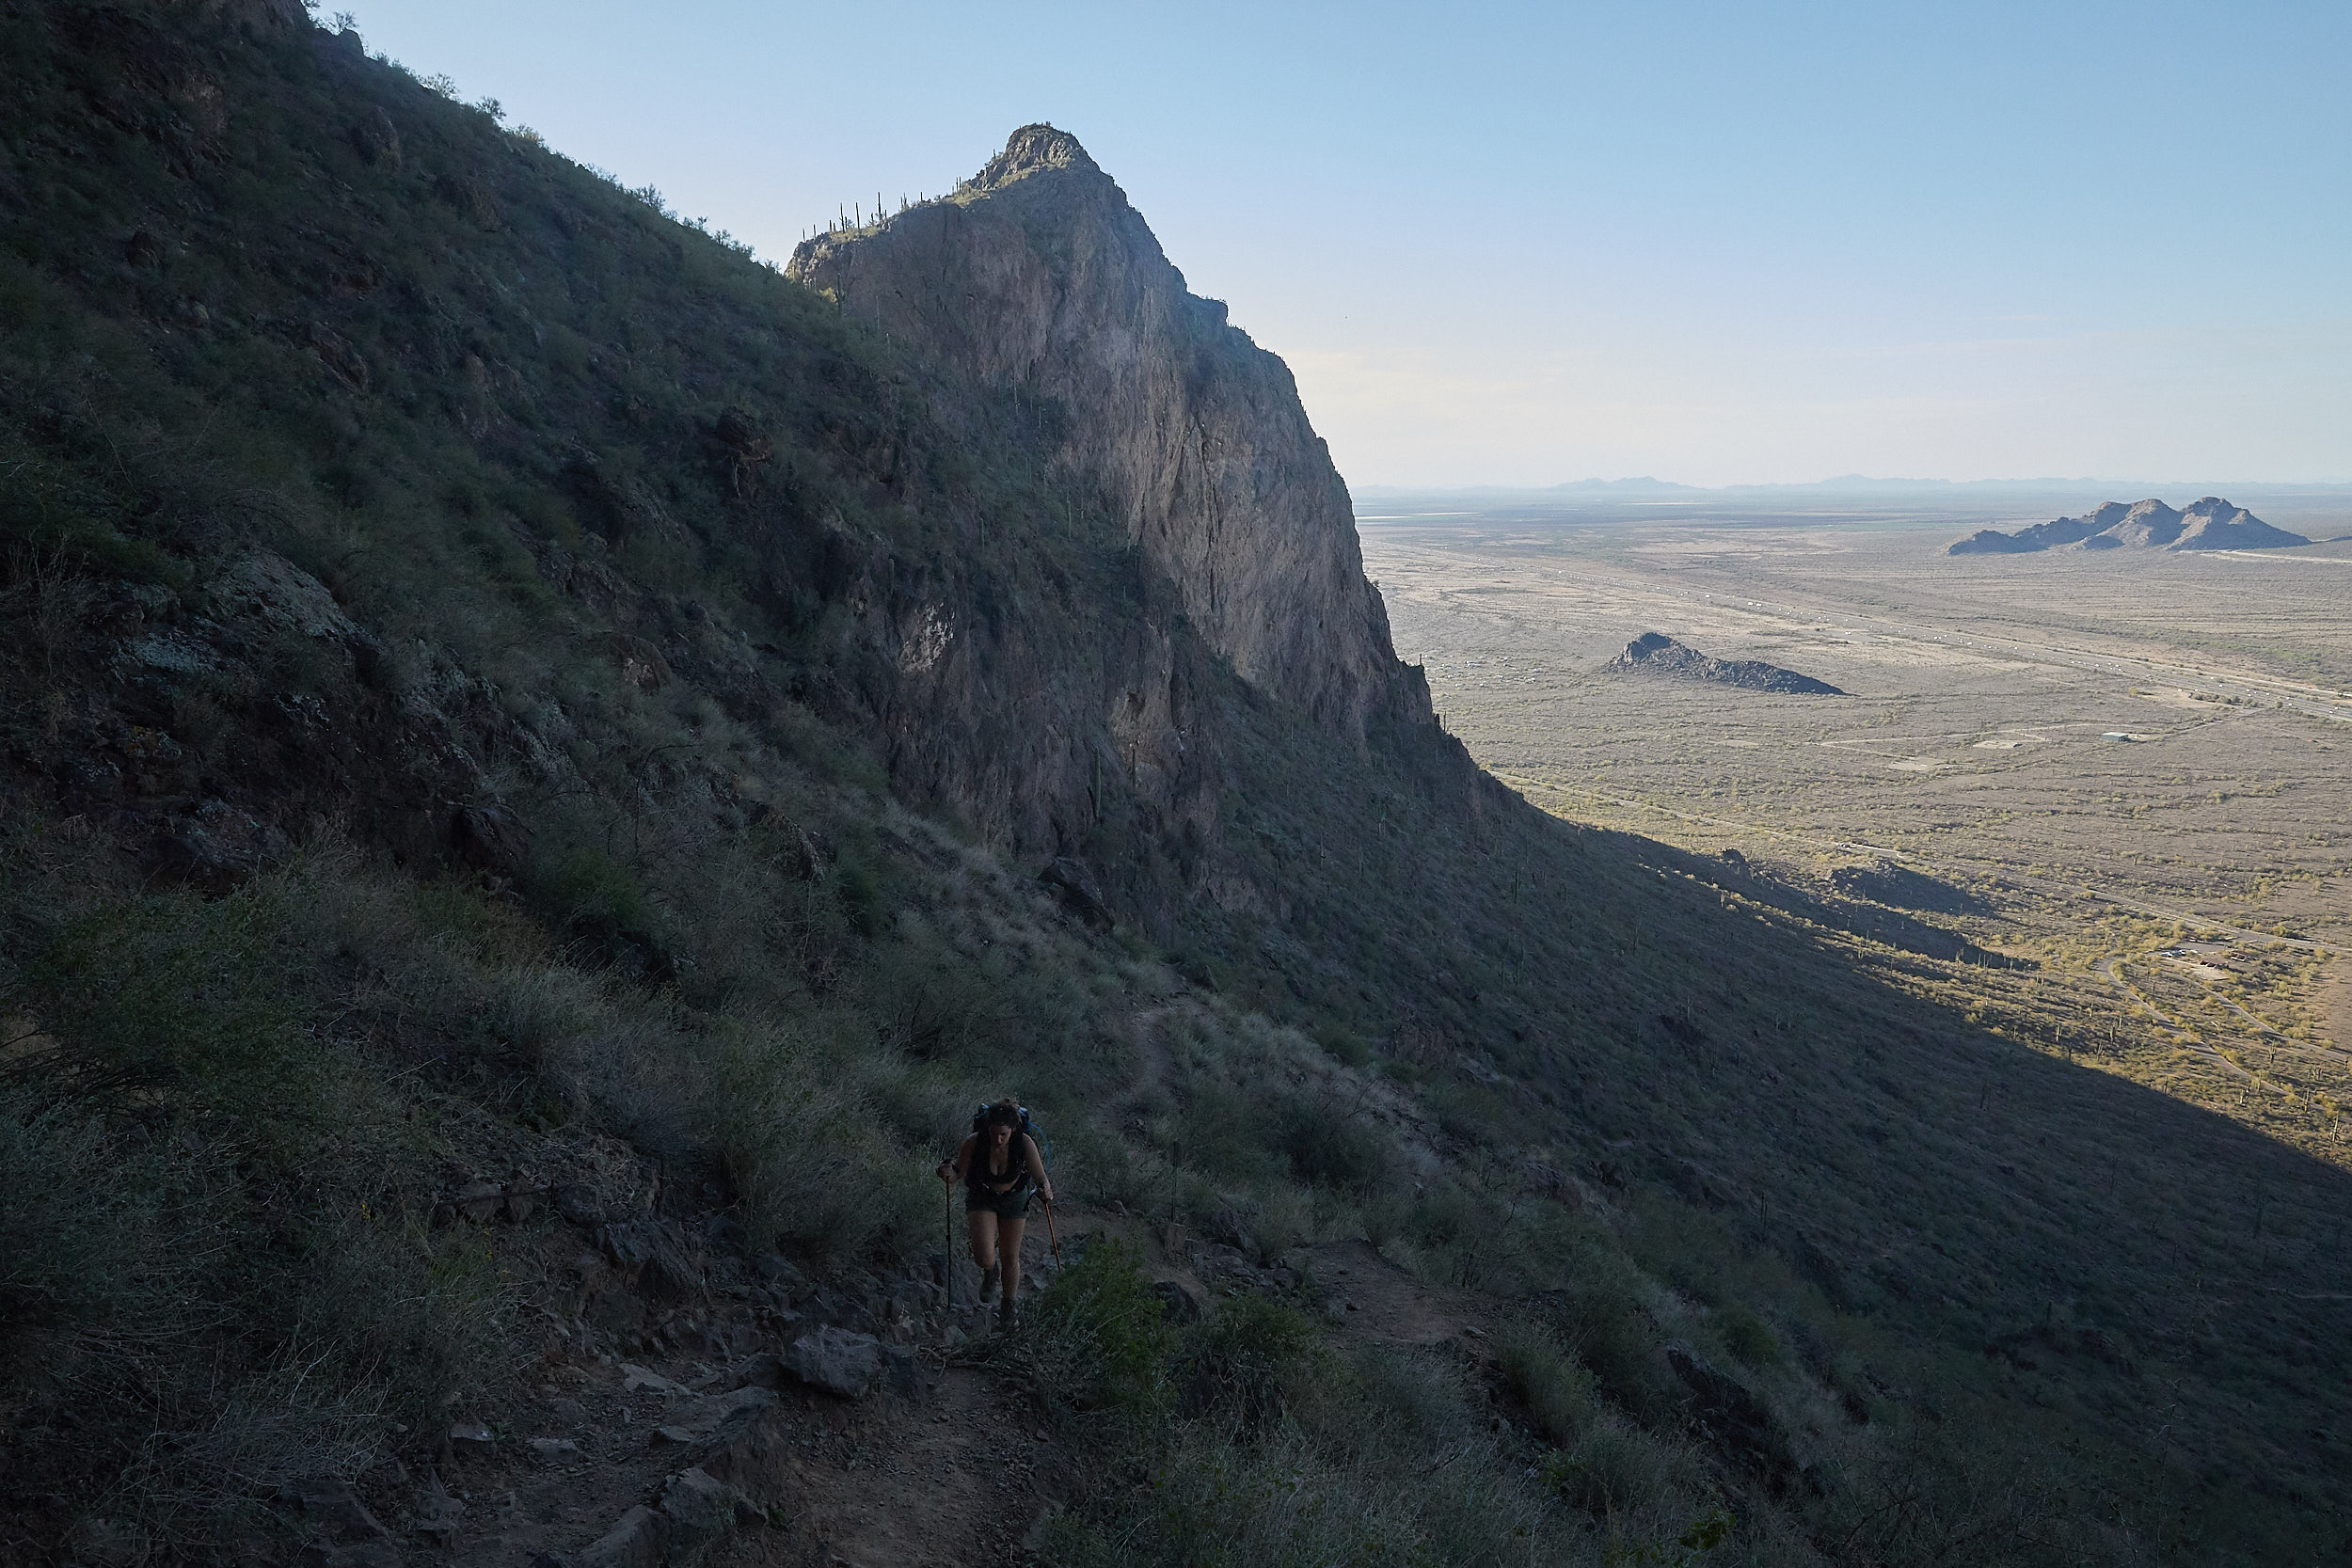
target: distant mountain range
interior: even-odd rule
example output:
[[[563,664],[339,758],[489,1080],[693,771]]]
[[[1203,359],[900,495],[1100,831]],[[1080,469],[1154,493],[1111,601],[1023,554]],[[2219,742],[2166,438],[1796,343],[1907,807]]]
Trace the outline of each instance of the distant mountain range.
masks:
[[[2153,498],[2134,503],[2108,502],[2082,516],[2061,517],[2011,533],[1987,529],[1949,546],[1949,555],[2019,554],[2066,547],[2080,549],[2242,550],[2290,547],[2312,543],[2308,537],[2276,528],[2221,498],[2208,496],[2179,511]]]
[[[1642,476],[1607,480],[1596,477],[1549,485],[1354,484],[1350,488],[1357,499],[1461,497],[1526,499],[1642,496],[1726,499],[1767,496],[1784,498],[1812,494],[1843,496],[1969,498],[2010,495],[2028,497],[2224,487],[2223,476],[2204,476],[2201,481],[2153,478],[2044,477],[2036,479],[1956,481],[1934,479],[1890,478],[1848,474],[1814,482],[1698,486]],[[2229,488],[2281,497],[2338,496],[2352,488],[2352,479],[2333,483],[2295,483],[2248,481],[2228,483]]]

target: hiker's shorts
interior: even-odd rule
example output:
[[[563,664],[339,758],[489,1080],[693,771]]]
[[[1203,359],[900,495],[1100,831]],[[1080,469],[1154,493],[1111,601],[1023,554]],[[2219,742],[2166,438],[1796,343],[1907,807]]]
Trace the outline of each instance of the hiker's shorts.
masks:
[[[1002,1222],[1025,1217],[1034,1188],[1025,1186],[1011,1193],[1000,1196],[967,1192],[966,1213],[992,1212]]]

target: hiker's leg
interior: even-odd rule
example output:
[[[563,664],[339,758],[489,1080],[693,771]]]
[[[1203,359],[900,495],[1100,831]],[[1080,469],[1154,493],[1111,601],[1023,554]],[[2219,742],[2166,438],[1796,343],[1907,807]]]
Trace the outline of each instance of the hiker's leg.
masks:
[[[1025,1217],[1016,1215],[1004,1217],[1000,1224],[1004,1288],[1003,1304],[1006,1313],[1010,1314],[1018,1291],[1023,1267],[1021,1249],[1025,1227]]]
[[[998,1216],[988,1209],[974,1208],[967,1210],[967,1221],[973,1259],[980,1271],[982,1291],[985,1294],[989,1275],[995,1263],[998,1248]]]

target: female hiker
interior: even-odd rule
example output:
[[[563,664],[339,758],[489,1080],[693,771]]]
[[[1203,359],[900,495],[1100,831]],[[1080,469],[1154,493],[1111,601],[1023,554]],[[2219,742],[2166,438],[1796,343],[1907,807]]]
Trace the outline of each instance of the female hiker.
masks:
[[[961,1178],[966,1187],[966,1215],[973,1259],[982,1273],[980,1302],[985,1305],[1001,1285],[1000,1322],[1008,1329],[1015,1324],[1026,1208],[1033,1189],[1050,1207],[1055,1197],[1037,1141],[1025,1131],[1024,1111],[1013,1099],[1005,1099],[986,1107],[975,1117],[973,1132],[962,1140],[953,1158],[939,1164],[936,1175],[946,1184]]]

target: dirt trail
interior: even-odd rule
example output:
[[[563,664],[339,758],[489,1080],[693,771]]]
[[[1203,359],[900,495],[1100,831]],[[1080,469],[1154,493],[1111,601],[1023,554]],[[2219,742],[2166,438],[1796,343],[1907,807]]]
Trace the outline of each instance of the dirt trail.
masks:
[[[1327,1243],[1305,1250],[1325,1288],[1329,1310],[1343,1337],[1417,1346],[1439,1343],[1469,1334],[1483,1338],[1482,1314],[1466,1295],[1429,1288],[1382,1255],[1366,1240]]]
[[[1038,1418],[1030,1392],[975,1360],[995,1317],[972,1304],[976,1272],[962,1260],[950,1305],[935,1283],[875,1278],[882,1306],[868,1322],[905,1373],[910,1351],[921,1371],[852,1402],[815,1390],[780,1370],[779,1356],[825,1317],[712,1300],[674,1308],[635,1335],[595,1333],[559,1318],[535,1396],[466,1413],[482,1440],[455,1443],[433,1473],[379,1477],[365,1499],[404,1540],[429,1545],[447,1568],[531,1568],[548,1560],[593,1568],[640,1568],[676,1544],[658,1521],[635,1541],[613,1544],[695,1470],[739,1491],[766,1515],[715,1543],[701,1560],[711,1568],[935,1568],[1023,1560],[1041,1517],[1078,1495],[1079,1463]],[[1290,1289],[1312,1281],[1342,1340],[1481,1346],[1483,1310],[1464,1294],[1425,1286],[1361,1238],[1295,1248],[1278,1259],[1250,1254],[1141,1214],[1064,1203],[1056,1217],[1065,1256],[1094,1236],[1116,1235],[1134,1247],[1149,1278],[1172,1284],[1198,1309],[1224,1291]],[[1033,1291],[1053,1269],[1049,1227],[1039,1209],[1024,1240],[1024,1272]],[[1139,1073],[1167,1071],[1144,1029]],[[844,1296],[818,1290],[814,1301],[843,1310]],[[327,1568],[362,1568],[332,1557]]]
[[[1073,1467],[1029,1414],[1028,1395],[984,1371],[949,1365],[919,1402],[883,1401],[846,1410],[837,1429],[787,1437],[772,1528],[739,1535],[713,1563],[811,1565],[815,1568],[959,1568],[971,1562],[1017,1560],[1024,1542],[1048,1503],[1072,1494]]]
[[[988,1316],[970,1308],[927,1313],[915,1335],[925,1385],[914,1396],[877,1393],[854,1403],[798,1386],[787,1377],[760,1419],[699,1445],[665,1442],[657,1434],[702,1394],[736,1388],[744,1375],[675,1356],[630,1367],[576,1369],[550,1409],[566,1411],[586,1452],[553,1468],[509,1463],[466,1475],[468,1514],[448,1559],[470,1568],[526,1568],[547,1550],[574,1562],[634,1504],[658,1503],[664,1478],[696,1465],[768,1508],[770,1524],[733,1535],[705,1560],[718,1568],[955,1568],[974,1562],[1019,1560],[1041,1516],[1078,1494],[1078,1465],[1036,1418],[1027,1391],[970,1362],[967,1347],[990,1331]],[[1483,1347],[1483,1309],[1467,1295],[1424,1285],[1360,1238],[1299,1248],[1262,1269],[1231,1249],[1133,1215],[1064,1207],[1059,1216],[1064,1250],[1089,1234],[1119,1234],[1139,1249],[1151,1278],[1174,1281],[1198,1303],[1215,1293],[1310,1275],[1320,1283],[1329,1321],[1343,1340]],[[1041,1222],[1023,1249],[1032,1277],[1050,1271],[1049,1247]],[[516,1428],[549,1424],[517,1411]]]
[[[778,1507],[776,1528],[741,1535],[712,1561],[727,1565],[791,1565],[795,1568],[935,1568],[1014,1558],[1046,1511],[1076,1495],[1076,1463],[1032,1416],[1026,1392],[980,1369],[946,1364],[935,1345],[924,1352],[934,1379],[921,1402],[887,1400],[816,1408],[803,1432],[785,1422],[767,1464]],[[1294,1270],[1311,1269],[1327,1294],[1327,1309],[1342,1338],[1428,1346],[1459,1338],[1475,1347],[1484,1334],[1470,1298],[1424,1285],[1360,1239],[1301,1248],[1288,1256]],[[1196,1298],[1238,1282],[1228,1275],[1230,1248],[1196,1245],[1182,1229],[1170,1232],[1136,1216],[1065,1208],[1059,1217],[1065,1249],[1080,1237],[1113,1233],[1139,1247],[1151,1278],[1174,1281]],[[1025,1250],[1033,1272],[1049,1268],[1041,1236]]]

